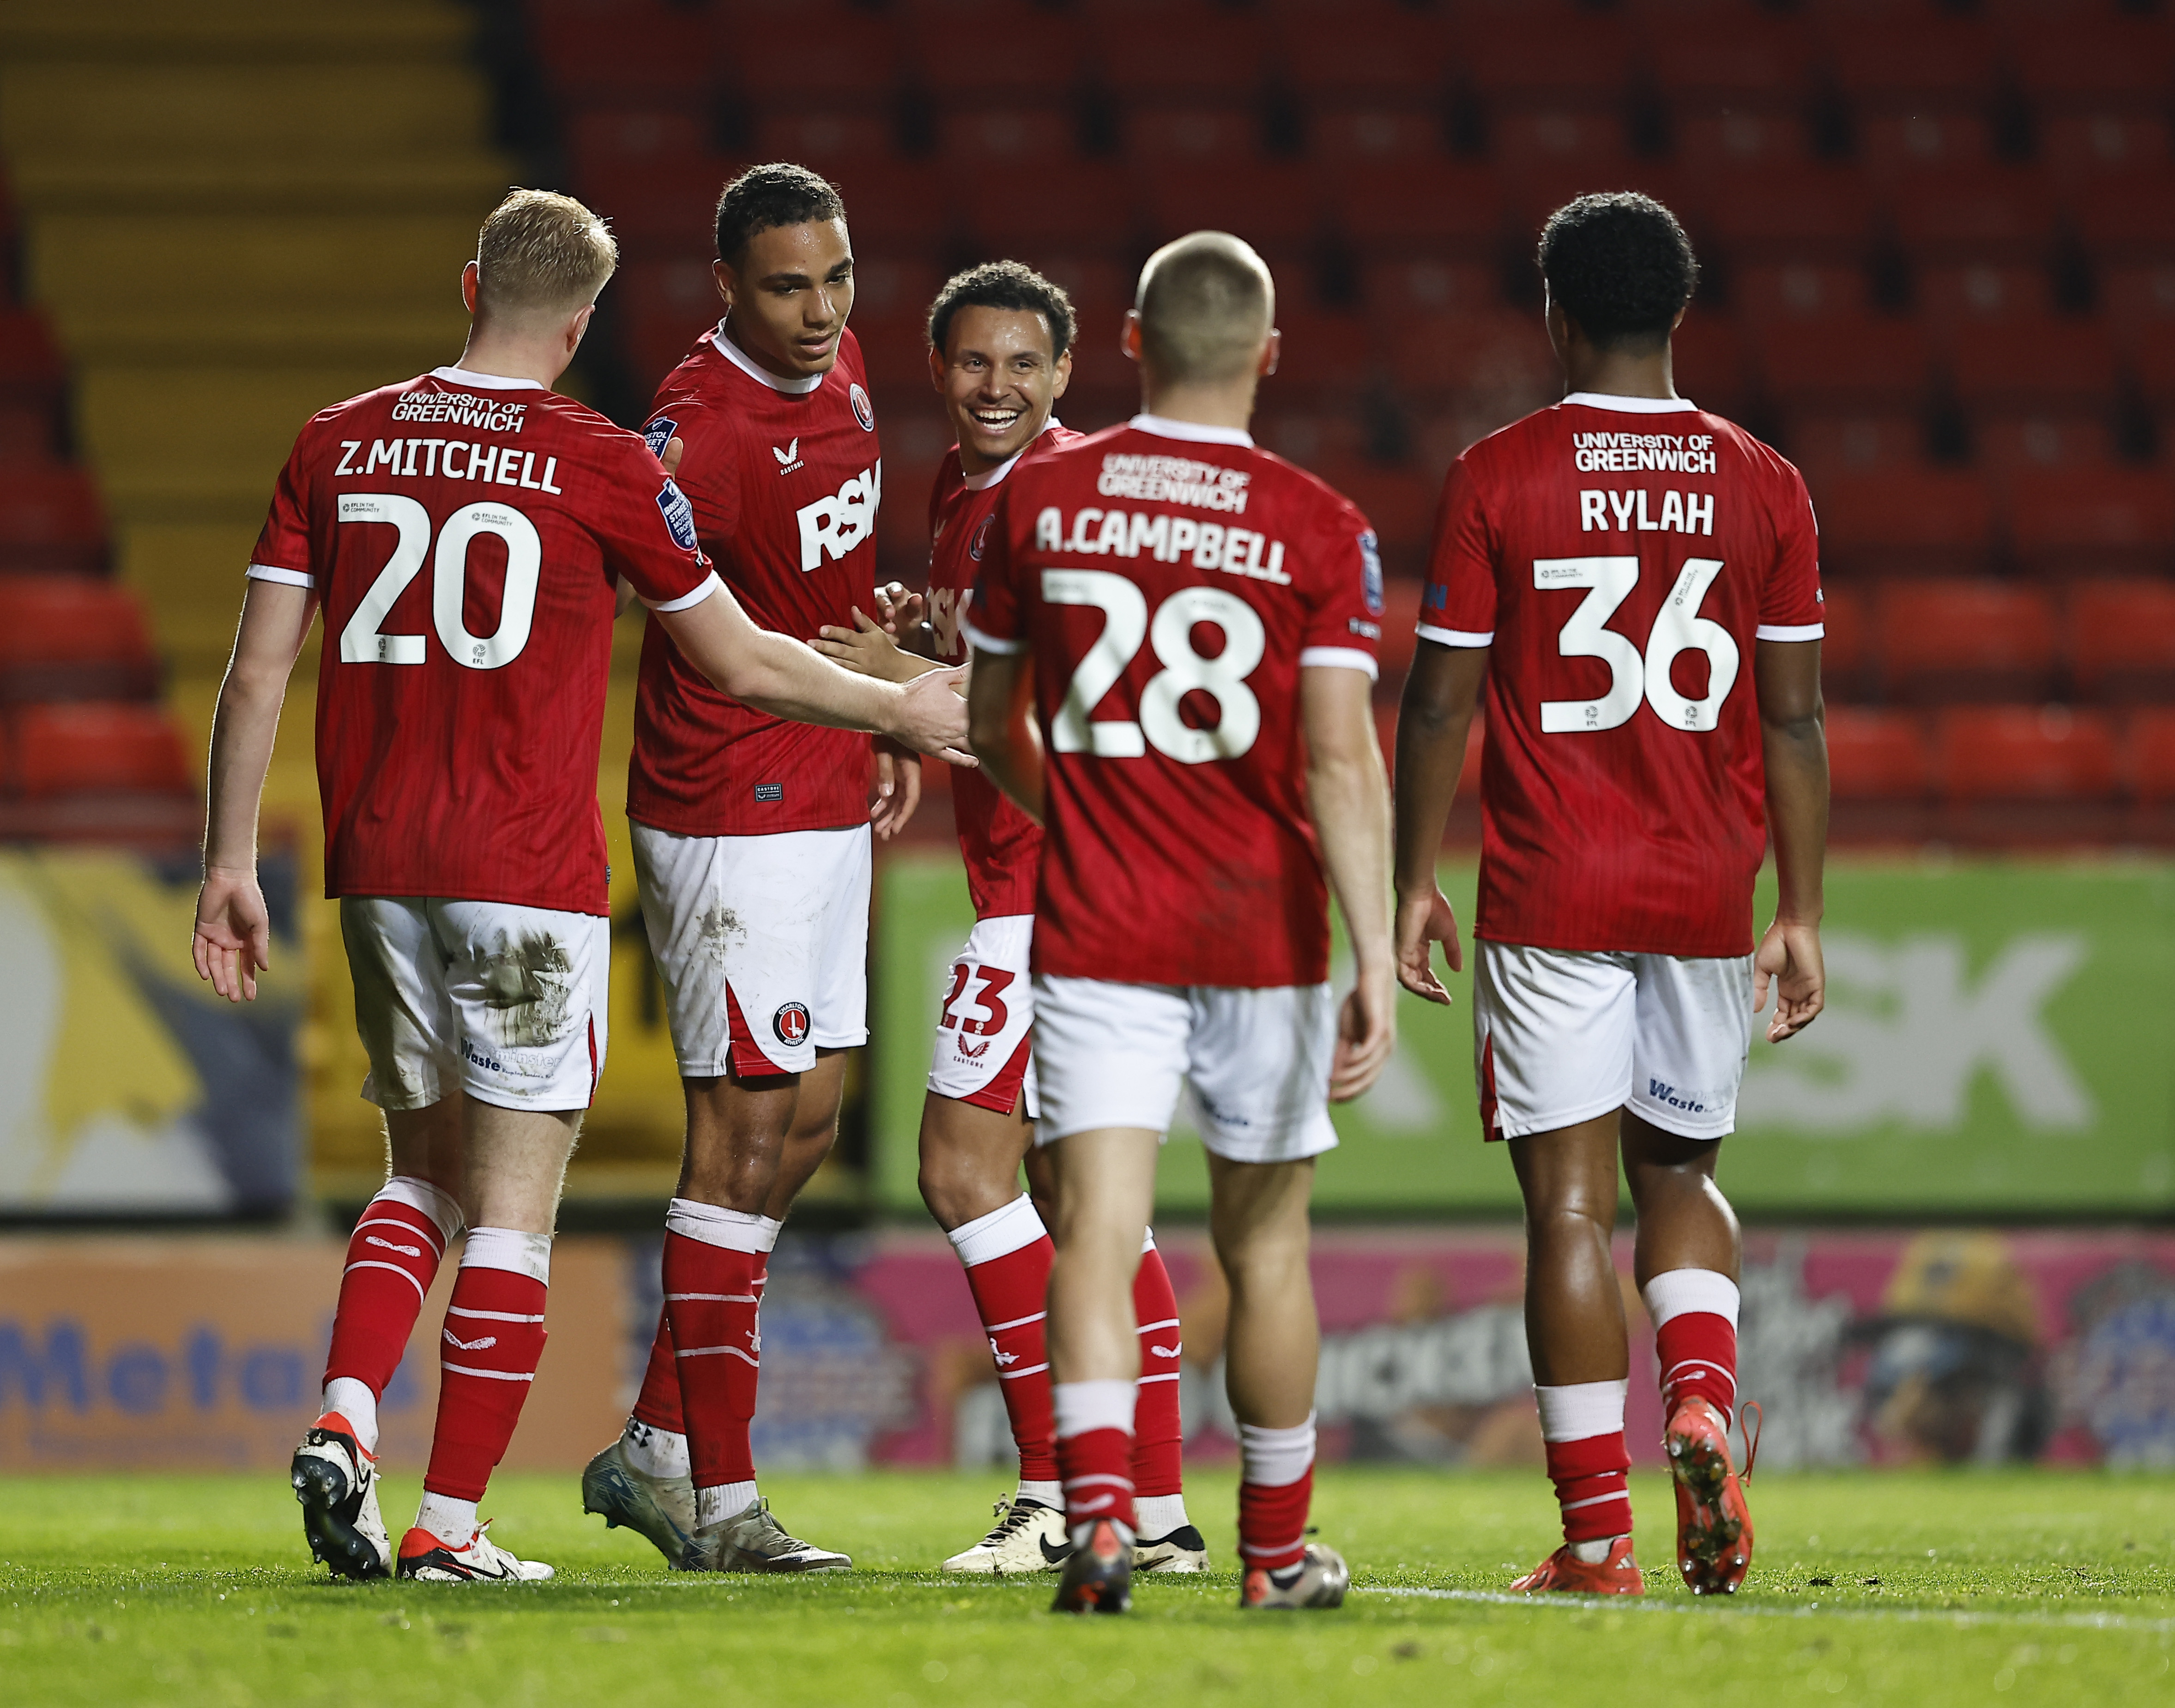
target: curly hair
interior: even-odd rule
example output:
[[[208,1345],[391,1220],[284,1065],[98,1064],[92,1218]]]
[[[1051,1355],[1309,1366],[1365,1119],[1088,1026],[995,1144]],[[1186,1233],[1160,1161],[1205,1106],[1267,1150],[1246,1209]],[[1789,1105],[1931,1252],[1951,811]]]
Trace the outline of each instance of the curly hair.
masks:
[[[1696,286],[1700,270],[1690,240],[1672,211],[1644,193],[1624,192],[1581,196],[1558,209],[1545,224],[1538,247],[1538,261],[1552,298],[1598,348],[1657,345],[1666,339]]]
[[[820,175],[795,164],[775,162],[750,167],[724,186],[716,211],[716,248],[718,259],[737,268],[751,239],[760,232],[774,228],[844,218],[844,207],[837,190]]]
[[[1038,313],[1044,319],[1052,339],[1052,360],[1064,356],[1077,332],[1075,314],[1068,295],[1060,286],[1023,264],[1009,259],[985,263],[955,274],[943,285],[930,307],[926,333],[932,349],[945,350],[952,322],[959,310],[972,306]]]

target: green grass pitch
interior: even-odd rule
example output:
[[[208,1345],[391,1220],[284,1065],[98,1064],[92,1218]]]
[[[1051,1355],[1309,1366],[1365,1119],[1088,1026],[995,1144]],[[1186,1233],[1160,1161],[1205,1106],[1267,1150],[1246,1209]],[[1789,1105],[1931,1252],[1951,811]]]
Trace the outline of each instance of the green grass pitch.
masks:
[[[579,1704],[726,1701],[910,1708],[1068,1701],[1670,1704],[1838,1700],[1897,1703],[2175,1702],[2175,1478],[2035,1472],[1774,1476],[1751,1487],[1760,1546],[1747,1589],[1728,1603],[1695,1602],[1673,1579],[1667,1483],[1634,1479],[1650,1593],[1643,1602],[1505,1602],[1496,1593],[1550,1544],[1554,1508],[1541,1476],[1327,1470],[1317,1487],[1316,1521],[1355,1564],[1355,1591],[1341,1612],[1240,1617],[1232,1575],[1145,1581],[1127,1619],[1056,1619],[1045,1612],[1051,1580],[941,1581],[930,1568],[979,1531],[999,1478],[919,1474],[765,1479],[788,1525],[855,1555],[852,1574],[799,1581],[669,1575],[644,1543],[582,1516],[573,1476],[503,1478],[487,1505],[505,1542],[559,1567],[556,1583],[520,1589],[332,1584],[311,1565],[279,1476],[0,1479],[0,1699],[10,1704]],[[1220,1562],[1232,1559],[1232,1478],[1198,1475],[1189,1498]],[[397,1526],[415,1499],[414,1481],[388,1478],[384,1505]]]

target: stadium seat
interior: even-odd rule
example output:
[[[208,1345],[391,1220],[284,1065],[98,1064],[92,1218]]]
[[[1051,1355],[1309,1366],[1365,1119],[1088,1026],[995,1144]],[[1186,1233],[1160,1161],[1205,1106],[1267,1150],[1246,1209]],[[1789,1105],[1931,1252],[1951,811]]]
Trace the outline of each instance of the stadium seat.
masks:
[[[1566,169],[1593,176],[1597,181],[1612,180],[1630,160],[1620,102],[1604,100],[1576,103],[1566,100],[1506,103],[1490,115],[1490,153],[1513,175],[1535,165]]]
[[[2019,472],[2001,484],[2011,544],[2022,566],[2048,575],[2129,570],[2165,571],[2175,558],[2175,490],[2164,469],[2147,468],[2102,467]]]
[[[578,176],[589,172],[609,182],[631,173],[654,170],[660,162],[709,152],[710,140],[709,117],[696,104],[676,106],[653,101],[633,104],[619,103],[576,108],[567,116],[566,133],[569,158]]]
[[[1945,258],[2033,260],[2047,252],[2056,230],[2053,203],[2044,182],[2022,167],[1966,168],[1913,173],[1892,179],[1883,190],[1881,204],[1905,248],[1925,261]]]
[[[1658,87],[1673,100],[1728,104],[1733,110],[1794,108],[1803,93],[1809,54],[1801,19],[1773,9],[1731,3],[1699,5],[1673,3],[1645,8],[1637,24],[1646,68]]]
[[[1380,0],[1346,0],[1336,8],[1282,19],[1277,64],[1279,73],[1298,91],[1315,100],[1375,106],[1388,101],[1424,101],[1440,96],[1455,37],[1437,16],[1417,15],[1413,8]]]
[[[1831,165],[1735,169],[1727,158],[1706,162],[1697,195],[1702,227],[1746,262],[1761,258],[1856,259],[1870,234],[1872,199],[1864,179],[1847,167]]]
[[[2170,160],[2168,123],[2156,103],[2130,111],[2096,107],[2074,112],[2043,111],[2037,117],[2040,151],[2054,173],[2073,183],[2090,174],[2139,169],[2166,168]]]
[[[1138,183],[1118,168],[1101,162],[1077,162],[991,165],[978,172],[971,209],[945,192],[940,182],[926,185],[920,194],[920,235],[930,236],[928,209],[939,206],[974,218],[974,236],[985,254],[1034,253],[1079,243],[1084,233],[1093,233],[1112,246],[1130,245],[1136,238],[1143,214]],[[914,207],[902,203],[892,210],[911,222]]]
[[[2115,449],[2106,410],[2082,401],[2063,409],[2007,409],[1976,413],[1971,426],[1977,459],[1998,478],[2001,471],[2018,468],[2099,468],[2114,461]]]
[[[1195,100],[1143,101],[1127,107],[1122,124],[1125,151],[1138,170],[1162,172],[1192,168],[1250,168],[1261,152],[1262,125],[1258,103],[1245,98],[1218,102]]]
[[[1350,100],[1329,100],[1315,106],[1309,116],[1309,153],[1324,162],[1355,170],[1378,169],[1386,165],[1424,165],[1441,154],[1444,124],[1437,104],[1420,99],[1392,107],[1377,98]]]
[[[1668,123],[1676,157],[1707,172],[1725,174],[1739,183],[1750,183],[1754,173],[1770,171],[1795,171],[1813,166],[1803,117],[1796,104],[1747,103],[1710,98],[1686,98],[1673,103]]]
[[[1834,8],[1820,19],[1820,53],[1825,68],[1845,93],[1866,102],[1923,107],[1939,97],[1961,104],[1990,93],[1997,83],[1997,44],[1992,33],[1977,19],[1925,7],[1886,6],[1875,14]]]
[[[1174,171],[1150,174],[1143,185],[1151,225],[1158,241],[1169,241],[1193,230],[1206,228],[1228,230],[1260,247],[1288,248],[1312,241],[1325,227],[1324,197],[1314,171],[1306,165],[1256,163],[1242,169],[1229,168],[1213,174]]]
[[[2008,21],[2010,42],[2005,62],[2023,91],[2036,101],[2058,107],[2107,110],[2164,105],[2171,74],[2171,45],[2163,18],[2134,6],[2064,4],[2059,10],[2059,28],[2048,28],[2053,12],[2021,10]]]
[[[1791,261],[1755,263],[1733,272],[1732,299],[1747,320],[1788,322],[1820,316],[1859,320],[1873,313],[1863,265],[1854,263]]]
[[[1928,792],[1932,773],[1931,760],[1922,718],[1918,714],[1831,706],[1825,720],[1832,794],[1840,800],[1898,801],[1923,799]]]
[[[0,469],[0,572],[53,571],[95,572],[106,567],[108,547],[100,501],[89,477],[79,469],[58,464],[24,464]]]
[[[2049,276],[2043,265],[1979,261],[1961,263],[1945,261],[1917,269],[1915,288],[1918,301],[1928,317],[1939,326],[1969,322],[2043,319],[2053,312]]]
[[[1695,303],[1673,339],[1673,380],[1679,392],[1708,410],[1733,416],[1738,414],[1749,389],[1742,339],[1738,325],[1723,313]]]
[[[2103,715],[2059,706],[1952,707],[1936,715],[1935,767],[1938,787],[1944,798],[1954,802],[2104,799],[2114,793],[2120,775],[2113,729]]]
[[[1876,112],[1867,115],[1859,127],[1860,151],[1870,173],[1878,180],[1933,170],[1982,170],[1993,165],[1995,157],[1990,126],[1983,114],[1976,109],[1930,107],[1901,112]]]
[[[2064,188],[2063,201],[2067,222],[2101,266],[2132,262],[2159,263],[2175,258],[2175,198],[2167,194],[2168,168],[2162,160],[2123,170],[2086,172]]]
[[[140,703],[35,704],[19,710],[10,718],[12,791],[31,800],[108,791],[188,792],[193,785],[180,735],[163,708]]]
[[[1059,83],[1068,89],[1082,67],[1084,42],[1079,9],[1021,6],[1013,0],[943,0],[940,3],[895,9],[903,53],[923,86],[964,110],[989,99],[991,43],[1001,39],[1006,64],[1022,69],[1056,67]],[[1007,99],[1028,92],[1031,84],[1024,81]],[[1037,77],[1031,87],[1046,89],[1048,83]],[[866,18],[866,10],[857,8],[854,17]]]
[[[1838,586],[1824,588],[1821,668],[1823,691],[1831,697],[1859,698],[1871,680],[1873,659],[1866,596],[1851,588]]]
[[[1095,66],[1103,82],[1123,100],[1208,95],[1242,100],[1262,87],[1274,62],[1266,33],[1242,19],[1208,8],[1181,8],[1160,0],[1138,5],[1112,5],[1105,2],[1082,14],[1085,57]]]
[[[928,384],[926,319],[924,309],[903,306],[888,312],[863,314],[857,306],[850,323],[860,344],[871,388],[895,388],[907,392]],[[936,405],[933,395],[928,399],[929,407]]]
[[[701,49],[704,74],[762,107],[776,101],[778,92],[805,88],[815,79],[832,101],[880,103],[919,66],[909,52],[912,37],[881,11],[837,0],[735,0],[733,4],[675,8],[685,17],[707,21],[708,40]]]
[[[1759,323],[1751,328],[1756,360],[1769,395],[1780,404],[1847,404],[1905,409],[1917,406],[1926,395],[1931,361],[1924,330],[1914,319],[1870,316],[1863,317],[1820,317]]]
[[[2131,793],[2140,804],[2162,805],[2175,804],[2175,710],[2151,710],[2134,713],[2129,724],[2127,781]]]
[[[721,185],[747,163],[707,155],[667,155],[648,165],[600,160],[578,171],[573,189],[591,208],[610,220],[625,258],[683,258],[710,253],[714,245],[713,211]]]
[[[1892,583],[1879,589],[1874,605],[1883,689],[1893,699],[1919,702],[1959,699],[2042,699],[2054,685],[2058,639],[2053,599],[2038,589],[1983,580],[1944,579]]]
[[[76,575],[24,574],[0,577],[0,701],[122,699],[145,697],[156,691],[158,670],[142,608],[133,590],[104,577]]]
[[[1362,317],[1314,312],[1279,303],[1276,317],[1283,337],[1277,373],[1267,382],[1281,403],[1288,406],[1298,401],[1292,394],[1302,389],[1310,393],[1332,390],[1346,396],[1380,371],[1379,333]]]
[[[1560,375],[1538,314],[1499,308],[1489,312],[1415,317],[1406,328],[1395,371],[1402,390],[1499,397],[1518,414],[1560,393]]]
[[[1437,496],[1435,486],[1411,469],[1386,468],[1362,462],[1325,461],[1313,471],[1359,506],[1375,529],[1391,572],[1414,577],[1424,572]]]
[[[1926,434],[1924,418],[1918,412],[1892,409],[1814,408],[1790,410],[1785,415],[1780,447],[1804,474],[1817,496],[1825,491],[1829,480],[1874,472],[1916,470],[1923,465]]]
[[[1077,149],[1077,125],[1073,114],[1060,106],[991,107],[979,100],[968,100],[939,112],[938,149],[944,157],[970,171],[989,163],[1037,160],[1055,162],[1071,159]]]
[[[532,0],[529,8],[529,41],[547,81],[565,98],[578,101],[699,100],[713,82],[711,45],[702,14],[654,0]]]
[[[2147,400],[2163,407],[2175,405],[2175,268],[2156,267],[2133,274],[2137,296],[2143,299],[2132,316],[2133,323],[2124,340],[2127,370]],[[2163,306],[2158,300],[2159,282],[2151,275],[2164,275],[2171,300]]]
[[[1582,95],[1603,99],[1623,93],[1635,56],[1628,31],[1620,18],[1597,8],[1531,0],[1531,3],[1501,8],[1462,8],[1453,40],[1452,72],[1489,98]]]
[[[2066,650],[2074,687],[2080,697],[2097,699],[2175,700],[2175,585],[2158,578],[2135,577],[2086,582],[2070,589],[2067,602]]]
[[[831,177],[852,177],[871,162],[886,162],[893,151],[897,129],[887,100],[878,100],[843,106],[757,106],[754,116],[751,152],[757,159],[795,160]]]
[[[1909,469],[1829,477],[1812,491],[1821,526],[1824,561],[1847,573],[1950,573],[1984,568],[1992,548],[1992,507],[1984,483],[1977,474],[1956,471]]]
[[[1440,160],[1384,171],[1338,176],[1332,183],[1332,214],[1341,229],[1353,239],[1491,256],[1504,237],[1505,199],[1498,177],[1481,165]]]
[[[2096,320],[2051,317],[2008,321],[1965,320],[1952,328],[1945,342],[1947,362],[1957,396],[1966,407],[2020,404],[2073,404],[2110,399],[2117,385],[2114,353],[2103,327]]]

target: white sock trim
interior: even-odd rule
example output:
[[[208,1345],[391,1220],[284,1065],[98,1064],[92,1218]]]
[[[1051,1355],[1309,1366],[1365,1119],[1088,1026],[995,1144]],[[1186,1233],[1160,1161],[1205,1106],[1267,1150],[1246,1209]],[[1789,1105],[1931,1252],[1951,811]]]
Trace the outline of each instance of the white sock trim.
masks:
[[[1738,1284],[1718,1272],[1691,1267],[1662,1272],[1654,1277],[1641,1291],[1652,1321],[1657,1329],[1679,1316],[1696,1312],[1723,1316],[1734,1331],[1738,1321],[1740,1292]]]
[[[1143,1257],[1148,1253],[1156,1250],[1156,1243],[1152,1227],[1145,1231],[1142,1251]]]
[[[1011,1255],[1046,1237],[1046,1229],[1029,1196],[1022,1194],[1010,1203],[950,1231],[947,1235],[964,1266],[972,1267]]]
[[[464,1244],[459,1266],[491,1269],[523,1275],[548,1287],[552,1241],[552,1235],[532,1234],[508,1228],[480,1227],[469,1229]]]
[[[366,1383],[355,1377],[335,1377],[325,1383],[321,1398],[320,1414],[336,1412],[348,1419],[363,1450],[375,1454],[378,1437],[377,1399]]]
[[[1302,1480],[1313,1464],[1315,1457],[1316,1435],[1315,1414],[1300,1425],[1272,1429],[1239,1423],[1237,1427],[1245,1481],[1260,1487],[1286,1487]]]
[[[1544,1443],[1557,1443],[1582,1440],[1622,1432],[1629,1380],[1552,1386],[1535,1385],[1534,1390]]]
[[[1183,1494],[1162,1496],[1135,1496],[1137,1536],[1151,1539],[1166,1537],[1191,1522],[1185,1510]]]
[[[1060,1440],[1104,1429],[1116,1429],[1130,1434],[1133,1429],[1136,1389],[1134,1382],[1120,1379],[1105,1379],[1052,1385],[1056,1434]]]
[[[630,1416],[622,1434],[622,1452],[629,1465],[640,1473],[657,1479],[689,1476],[692,1468],[686,1435],[667,1431]]]
[[[751,1255],[766,1254],[773,1250],[783,1223],[766,1217],[677,1197],[670,1200],[666,1221],[667,1231],[719,1248]]]
[[[1044,1481],[1022,1479],[1017,1484],[1015,1498],[1032,1501],[1062,1512],[1065,1505],[1062,1483],[1057,1480]]]
[[[750,1480],[700,1488],[697,1491],[697,1521],[698,1526],[719,1523],[737,1516],[758,1498],[757,1482]]]
[[[438,1229],[441,1236],[441,1249],[462,1230],[465,1219],[457,1201],[437,1185],[419,1177],[394,1176],[373,1196],[372,1203],[382,1201],[400,1203],[426,1216]]]
[[[415,1522],[450,1547],[458,1549],[466,1546],[478,1529],[478,1504],[424,1491]]]

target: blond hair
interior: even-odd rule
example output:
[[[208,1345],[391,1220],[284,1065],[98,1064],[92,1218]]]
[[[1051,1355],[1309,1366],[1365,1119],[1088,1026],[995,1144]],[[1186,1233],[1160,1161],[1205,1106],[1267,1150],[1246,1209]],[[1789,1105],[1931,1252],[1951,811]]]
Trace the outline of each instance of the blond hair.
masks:
[[[1165,381],[1215,382],[1238,378],[1252,368],[1273,323],[1274,285],[1268,268],[1251,246],[1227,232],[1194,231],[1151,255],[1140,276],[1136,305],[1141,316],[1143,355]]]
[[[617,266],[618,245],[602,220],[574,198],[547,191],[518,188],[511,191],[485,221],[479,236],[477,305],[478,314],[570,313],[594,301]]]

